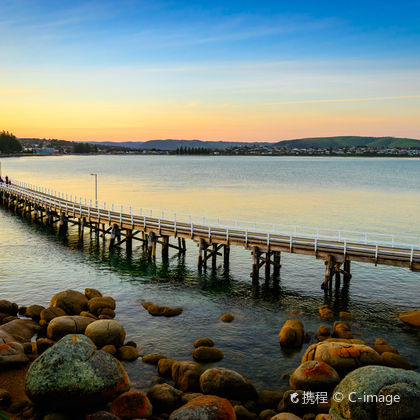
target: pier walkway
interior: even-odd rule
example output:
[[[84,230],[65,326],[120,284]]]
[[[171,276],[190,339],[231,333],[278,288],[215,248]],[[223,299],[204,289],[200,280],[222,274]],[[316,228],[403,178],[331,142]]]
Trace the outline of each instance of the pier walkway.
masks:
[[[132,252],[133,240],[141,241],[148,250],[150,259],[155,257],[157,244],[161,244],[162,256],[167,258],[169,248],[173,248],[182,253],[186,251],[186,239],[196,242],[198,247],[198,268],[205,267],[209,260],[215,269],[218,255],[223,257],[223,265],[229,267],[230,246],[240,246],[252,252],[252,264],[251,277],[258,278],[261,267],[265,266],[265,276],[269,278],[271,266],[275,275],[279,274],[281,252],[310,255],[325,261],[326,271],[322,288],[331,287],[333,275],[338,282],[342,274],[345,281],[350,279],[350,262],[354,261],[408,268],[413,271],[420,272],[420,237],[390,235],[374,233],[293,227],[223,220],[216,218],[203,217],[148,211],[141,209],[135,212],[130,208],[124,211],[122,206],[116,209],[114,205],[100,204],[41,187],[14,181],[12,185],[0,184],[0,200],[3,205],[50,224],[58,223],[61,229],[67,229],[68,222],[79,226],[79,235],[83,236],[84,227],[87,227],[102,235],[104,240],[109,235],[109,249],[125,244],[127,252]],[[170,243],[170,238],[175,238],[175,243]]]

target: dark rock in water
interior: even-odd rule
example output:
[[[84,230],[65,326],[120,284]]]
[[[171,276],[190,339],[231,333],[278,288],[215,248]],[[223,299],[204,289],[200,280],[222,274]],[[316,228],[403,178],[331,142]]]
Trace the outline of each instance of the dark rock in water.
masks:
[[[2,368],[14,365],[28,362],[29,360],[24,351],[23,345],[17,342],[8,342],[10,343],[0,344],[0,367]]]
[[[330,414],[331,420],[348,420],[353,419],[376,420],[391,420],[413,419],[420,416],[420,374],[416,372],[381,366],[365,366],[351,372],[338,384],[334,391],[341,393],[344,397],[342,401],[338,402],[333,399],[331,405]],[[388,403],[397,395],[399,396],[399,402]],[[366,401],[365,395],[374,396]]]
[[[57,294],[51,299],[50,306],[53,307],[59,307],[65,311],[69,315],[79,315],[83,311],[87,309],[88,303],[88,298],[80,292],[73,290],[67,290]]]
[[[50,307],[41,311],[40,315],[40,319],[43,320],[47,321],[48,324],[54,318],[67,315],[65,311],[62,309],[58,307]]]
[[[174,307],[174,308],[166,306],[155,305],[150,302],[147,302],[142,305],[149,313],[150,314],[154,316],[160,316],[171,317],[176,316],[181,314],[183,310],[181,307]]]
[[[103,296],[105,297],[95,297],[89,300],[88,303],[89,312],[90,312],[95,315],[99,316],[102,310],[106,308],[110,309],[114,311],[116,307],[116,303],[114,299],[112,297],[108,296]]]
[[[334,368],[321,361],[308,361],[301,364],[292,374],[290,378],[290,385],[292,389],[295,389],[311,391],[331,391],[340,381],[340,377]]]
[[[353,337],[350,326],[347,322],[343,321],[335,321],[333,325],[333,337],[339,338],[352,339]]]
[[[88,325],[85,331],[85,335],[91,339],[95,344],[96,346],[100,348],[106,345],[110,344],[114,345],[118,348],[122,346],[124,342],[126,334],[123,327],[118,321],[114,320],[98,320],[93,322]],[[91,299],[93,300],[97,298]]]
[[[139,356],[139,352],[138,351],[135,347],[129,346],[123,346],[118,349],[117,354],[118,358],[123,361],[132,361],[136,360]]]
[[[416,328],[420,328],[420,310],[413,310],[415,311],[410,311],[404,312],[399,315],[399,319],[406,324],[412,327]]]
[[[213,347],[214,345],[214,341],[209,338],[201,338],[194,341],[193,346],[194,348],[206,346],[204,347]]]
[[[90,288],[86,288],[85,291],[85,295],[89,300],[96,297],[102,297],[102,293],[96,289]]]
[[[232,314],[228,313],[221,316],[223,317],[220,318],[222,322],[229,323],[233,321],[234,320],[234,316]]]
[[[0,300],[0,313],[4,313],[15,316],[18,312],[18,305],[7,300]]]
[[[241,405],[236,405],[234,408],[235,413],[236,417],[237,420],[253,420],[257,419],[257,415],[254,413],[248,410],[248,409]]]
[[[129,389],[130,385],[128,377],[121,363],[110,355],[102,351],[98,351],[90,339],[83,335],[68,335],[46,351],[32,363],[27,373],[25,381],[25,391],[33,403],[43,408],[62,410],[71,410],[77,407],[92,407],[106,403]]]
[[[149,418],[152,414],[152,405],[147,397],[144,393],[139,391],[133,390],[122,394],[113,401],[111,409],[112,413],[122,418]]]
[[[128,346],[130,346],[136,348],[137,348],[137,344],[133,341],[128,341],[123,345]]]
[[[33,336],[41,330],[39,324],[34,321],[25,319],[16,319],[5,324],[0,326],[0,343],[6,343],[12,341],[17,341],[23,343],[30,341]]]
[[[329,319],[333,318],[334,315],[332,310],[330,309],[328,305],[323,305],[318,309],[320,317],[325,319]]]
[[[156,413],[170,413],[174,410],[181,405],[181,399],[183,392],[173,387],[168,384],[167,383],[154,385],[148,392],[147,395]]]
[[[158,373],[163,376],[172,378],[172,367],[175,362],[176,364],[176,361],[171,359],[163,358],[158,361]]]
[[[304,341],[304,327],[302,321],[295,319],[287,320],[284,324],[280,331],[279,336],[280,345],[285,348],[300,348]]]
[[[256,400],[258,396],[254,386],[240,374],[232,370],[223,368],[211,368],[213,369],[208,369],[200,376],[200,386],[203,393],[208,394],[216,395],[227,398],[240,401]]]
[[[203,372],[201,365],[195,362],[187,361],[182,361],[180,362],[176,362],[172,364],[172,378],[175,382],[176,387],[180,389],[185,392],[188,391],[200,391],[200,376]]]
[[[408,370],[412,370],[417,368],[418,367],[414,365],[409,362],[402,356],[393,352],[383,352],[381,355],[382,360],[384,365],[389,367],[405,369]]]
[[[108,319],[112,319],[115,318],[116,314],[114,310],[110,308],[106,307],[107,308],[100,308],[98,311],[99,317],[101,320],[101,317],[108,317]]]
[[[117,350],[115,346],[113,345],[107,345],[103,347],[102,346],[101,350],[106,352],[114,356],[117,354]]]
[[[195,348],[192,354],[194,359],[199,362],[216,362],[221,360],[225,357],[222,351],[216,348],[212,347],[207,347],[201,346],[203,347],[199,347]]]
[[[27,309],[25,314],[26,316],[31,318],[36,321],[39,321],[40,319],[41,312],[45,309],[45,307],[40,305],[30,305]]]
[[[189,393],[184,393],[181,398],[182,404],[182,405],[186,404],[192,400],[192,399],[197,398],[203,396],[203,394],[201,393],[187,392]]]
[[[319,342],[327,339],[331,337],[331,330],[329,326],[327,325],[320,325],[315,335]]]
[[[157,353],[153,353],[145,355],[142,357],[142,361],[145,363],[152,364],[156,365],[162,359],[167,359],[167,357],[165,355]]]
[[[74,315],[72,316],[63,316],[57,317],[52,319],[48,325],[47,330],[47,336],[51,339],[57,341],[63,337],[69,334],[83,334],[90,323],[95,322],[92,318],[80,316],[81,315]]]
[[[38,338],[36,342],[37,351],[39,355],[43,353],[46,350],[54,345],[56,343],[52,340],[47,338]]]
[[[21,315],[25,315],[27,307],[25,306],[20,306],[18,309],[18,314]]]
[[[236,418],[234,410],[230,402],[226,399],[211,395],[207,395],[201,397],[195,398],[183,406],[176,410],[170,415],[169,420],[190,420],[194,419],[207,420],[235,420]]]

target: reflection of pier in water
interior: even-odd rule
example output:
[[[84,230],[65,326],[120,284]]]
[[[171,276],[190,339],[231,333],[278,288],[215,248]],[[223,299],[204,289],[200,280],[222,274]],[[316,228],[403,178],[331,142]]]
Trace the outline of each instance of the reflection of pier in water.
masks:
[[[19,183],[8,185],[0,185],[0,201],[7,206],[48,224],[58,223],[60,229],[66,230],[69,222],[78,226],[78,236],[82,239],[86,228],[105,239],[109,235],[109,250],[125,245],[128,254],[132,253],[133,241],[140,241],[151,260],[156,257],[157,244],[161,244],[162,259],[167,259],[171,247],[181,254],[186,253],[186,238],[196,242],[198,247],[198,268],[201,270],[209,265],[215,270],[218,256],[223,257],[223,267],[229,268],[230,246],[240,246],[252,252],[252,266],[251,277],[259,293],[258,279],[263,266],[267,285],[273,268],[273,292],[277,291],[275,282],[279,277],[281,252],[311,255],[325,261],[326,271],[322,288],[332,290],[332,281],[334,277],[338,288],[342,275],[347,288],[350,277],[350,263],[354,261],[408,268],[414,271],[420,271],[420,261],[419,238],[356,232],[338,231],[333,234],[324,234],[318,230],[306,233],[293,228],[286,232],[275,230],[259,229],[256,224],[242,222],[229,225],[203,217],[198,223],[192,216],[181,217],[174,214],[172,218],[163,213],[158,216],[152,213],[146,215],[142,209],[136,215],[133,211],[124,212],[122,207],[116,212],[114,205],[108,206],[90,202],[43,188]],[[170,243],[170,238],[174,238],[176,243]]]

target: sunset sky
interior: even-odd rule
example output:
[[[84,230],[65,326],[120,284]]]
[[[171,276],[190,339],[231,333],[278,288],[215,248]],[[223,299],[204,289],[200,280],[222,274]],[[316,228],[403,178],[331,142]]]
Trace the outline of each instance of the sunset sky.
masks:
[[[420,1],[385,2],[381,1],[219,1],[150,1],[121,0],[69,1],[0,0],[0,130],[10,130],[19,137],[42,137],[75,140],[111,140],[118,141],[174,138],[181,139],[267,141],[316,136],[345,135],[391,136],[420,138]]]

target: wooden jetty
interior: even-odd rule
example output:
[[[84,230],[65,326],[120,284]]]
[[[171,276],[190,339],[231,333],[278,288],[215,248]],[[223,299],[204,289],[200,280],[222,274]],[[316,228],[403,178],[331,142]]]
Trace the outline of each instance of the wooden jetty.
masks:
[[[125,244],[127,252],[132,252],[133,241],[141,241],[148,251],[149,258],[153,259],[156,255],[157,244],[161,245],[162,257],[167,259],[169,248],[173,248],[182,253],[186,252],[186,239],[194,241],[198,247],[198,263],[199,270],[211,262],[211,267],[216,268],[217,257],[222,257],[225,269],[229,266],[230,250],[231,246],[240,246],[252,252],[252,265],[251,276],[255,279],[259,279],[260,271],[264,266],[265,278],[270,278],[272,267],[274,275],[278,275],[281,267],[281,252],[310,255],[325,261],[325,277],[321,287],[327,289],[331,287],[333,278],[339,283],[341,274],[346,281],[351,278],[350,269],[351,261],[361,262],[408,268],[413,271],[420,272],[420,239],[416,237],[399,236],[347,231],[339,231],[325,235],[319,231],[303,234],[293,227],[286,232],[275,230],[252,228],[245,228],[237,222],[231,226],[224,225],[219,222],[209,224],[203,216],[201,223],[194,222],[191,217],[187,219],[174,216],[147,214],[142,210],[136,214],[130,210],[124,213],[122,206],[118,212],[113,205],[107,207],[105,202],[102,207],[96,202],[84,200],[44,188],[14,181],[12,185],[0,184],[0,201],[3,205],[50,224],[58,223],[61,229],[67,229],[68,222],[78,226],[79,235],[83,236],[84,229],[88,228],[105,239],[108,234],[110,250]],[[170,238],[175,238],[175,243],[170,243]]]

